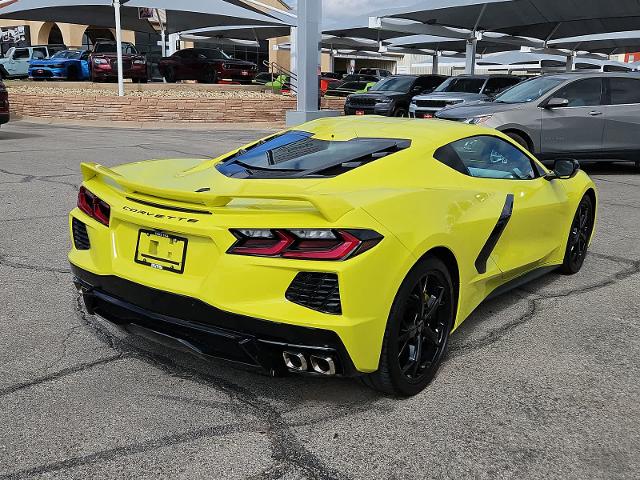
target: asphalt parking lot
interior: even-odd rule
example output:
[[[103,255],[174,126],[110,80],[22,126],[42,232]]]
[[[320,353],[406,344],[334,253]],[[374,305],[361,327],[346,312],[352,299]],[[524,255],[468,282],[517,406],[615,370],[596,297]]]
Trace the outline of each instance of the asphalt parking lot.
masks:
[[[453,336],[449,355],[433,384],[418,396],[404,400],[382,397],[353,380],[290,377],[272,379],[216,361],[207,361],[123,334],[84,312],[71,281],[66,255],[69,245],[66,213],[75,205],[81,160],[109,165],[153,158],[215,156],[264,133],[254,130],[180,131],[58,126],[14,122],[0,130],[0,478],[138,478],[290,479],[519,478],[605,479],[638,478],[640,458],[640,174],[629,164],[584,167],[597,182],[601,197],[596,237],[582,272],[572,278],[553,274],[481,306]]]

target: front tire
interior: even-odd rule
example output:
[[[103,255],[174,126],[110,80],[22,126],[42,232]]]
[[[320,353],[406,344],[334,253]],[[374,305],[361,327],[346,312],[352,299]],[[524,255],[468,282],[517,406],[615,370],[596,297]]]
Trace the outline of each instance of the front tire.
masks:
[[[581,268],[586,257],[590,238],[593,230],[594,222],[594,206],[590,197],[586,194],[582,199],[575,214],[570,230],[562,266],[560,268],[561,272],[566,275],[571,275],[577,273]]]
[[[447,267],[438,258],[429,256],[420,261],[409,273],[403,282],[397,294],[391,309],[383,342],[378,372],[366,375],[363,379],[366,385],[387,394],[405,396],[415,395],[424,389],[434,377],[447,348],[449,336],[454,324],[455,312],[455,297],[452,279]]]
[[[407,111],[403,108],[398,108],[394,111],[393,116],[395,117],[404,118],[408,116]]]

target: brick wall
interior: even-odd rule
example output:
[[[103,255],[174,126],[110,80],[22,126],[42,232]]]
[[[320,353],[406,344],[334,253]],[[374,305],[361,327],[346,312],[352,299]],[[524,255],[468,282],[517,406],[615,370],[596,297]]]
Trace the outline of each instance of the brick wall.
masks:
[[[295,98],[274,95],[273,98],[240,98],[236,97],[222,98],[174,98],[129,96],[121,97],[112,96],[32,94],[10,92],[11,111],[17,117],[28,117],[51,118],[70,120],[126,121],[135,122],[210,123],[233,122],[285,122],[285,111],[295,109],[296,103]],[[322,107],[342,111],[344,103],[343,98],[325,98]]]

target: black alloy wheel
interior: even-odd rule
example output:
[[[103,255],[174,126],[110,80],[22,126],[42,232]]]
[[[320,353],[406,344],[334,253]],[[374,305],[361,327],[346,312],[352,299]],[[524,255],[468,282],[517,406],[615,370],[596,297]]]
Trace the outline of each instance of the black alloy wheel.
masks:
[[[213,84],[217,83],[217,72],[214,67],[209,67],[205,72],[204,78],[204,82],[208,84]]]
[[[593,229],[594,221],[594,213],[593,202],[589,196],[585,195],[582,199],[578,207],[572,223],[566,248],[565,255],[561,271],[565,274],[575,274],[580,270],[586,257],[589,243]]]
[[[426,257],[415,266],[405,279],[394,301],[385,334],[378,371],[368,375],[363,379],[366,384],[385,393],[403,396],[415,395],[425,388],[435,375],[447,348],[449,335],[453,327],[455,315],[455,297],[450,273],[442,261],[434,257]]]

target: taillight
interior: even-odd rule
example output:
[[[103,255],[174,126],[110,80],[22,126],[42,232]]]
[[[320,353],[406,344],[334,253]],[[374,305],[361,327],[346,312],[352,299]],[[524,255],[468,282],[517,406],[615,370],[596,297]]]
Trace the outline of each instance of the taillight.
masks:
[[[110,206],[83,186],[81,186],[78,195],[78,200],[77,205],[79,209],[92,218],[107,226],[109,225],[110,213]]]
[[[313,260],[343,260],[367,251],[382,240],[382,236],[373,230],[313,229],[232,229],[231,233],[238,239],[226,252],[231,254]]]

